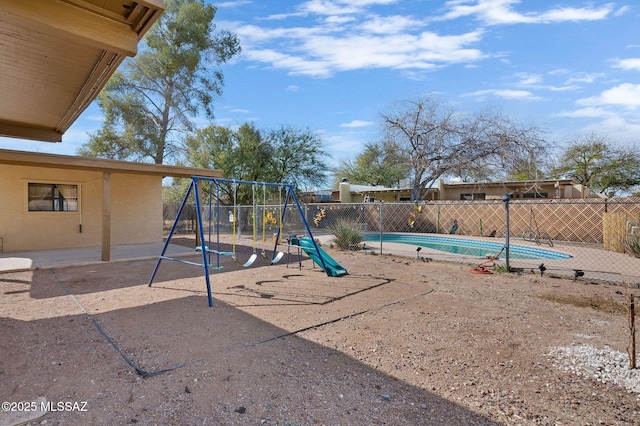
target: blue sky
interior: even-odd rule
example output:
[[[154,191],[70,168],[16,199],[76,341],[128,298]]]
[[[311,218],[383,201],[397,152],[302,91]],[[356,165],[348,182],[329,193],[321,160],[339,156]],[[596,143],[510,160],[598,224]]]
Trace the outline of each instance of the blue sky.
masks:
[[[233,126],[252,121],[259,129],[272,129],[284,124],[319,132],[333,164],[361,153],[363,144],[380,138],[379,113],[390,111],[397,101],[428,96],[459,111],[475,111],[488,107],[498,108],[518,122],[538,125],[557,147],[578,136],[595,131],[622,145],[634,144],[640,131],[640,31],[640,3],[569,0],[325,0],[291,1],[238,0],[213,2],[219,8],[215,21],[219,29],[230,30],[239,36],[243,52],[221,68],[225,76],[224,94],[215,103],[216,124]],[[0,147],[71,155],[101,124],[101,112],[94,103],[56,144],[0,138]]]

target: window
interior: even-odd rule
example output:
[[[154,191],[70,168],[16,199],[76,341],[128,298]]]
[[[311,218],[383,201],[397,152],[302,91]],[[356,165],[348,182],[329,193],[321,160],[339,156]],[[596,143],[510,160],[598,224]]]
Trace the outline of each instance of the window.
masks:
[[[78,186],[66,184],[54,184],[28,183],[28,211],[67,211],[78,212]]]
[[[460,196],[460,200],[482,200],[486,199],[486,194],[484,193],[474,193],[470,194],[461,194]]]
[[[548,193],[546,192],[536,192],[532,193],[523,193],[523,198],[548,198]]]

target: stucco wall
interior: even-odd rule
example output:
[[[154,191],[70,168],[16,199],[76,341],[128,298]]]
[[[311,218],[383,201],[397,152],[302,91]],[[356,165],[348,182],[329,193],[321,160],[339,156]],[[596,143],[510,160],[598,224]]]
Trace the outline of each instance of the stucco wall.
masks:
[[[98,172],[5,165],[0,165],[0,234],[3,252],[96,246],[101,246],[102,218],[102,173]],[[140,243],[162,241],[161,177],[123,174],[112,174],[111,244]],[[77,212],[28,212],[28,183],[50,183],[78,185],[79,193],[79,207]]]
[[[131,244],[163,241],[162,231],[163,227],[162,219],[162,182],[160,177],[139,175],[112,174],[112,209],[111,234],[112,244]]]

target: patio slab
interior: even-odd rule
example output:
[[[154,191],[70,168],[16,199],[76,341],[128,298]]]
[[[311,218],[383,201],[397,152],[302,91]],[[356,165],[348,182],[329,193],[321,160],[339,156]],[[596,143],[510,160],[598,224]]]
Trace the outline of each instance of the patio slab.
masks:
[[[50,268],[101,263],[108,263],[101,260],[101,246],[78,248],[0,253],[0,272],[7,272]],[[157,258],[163,250],[164,242],[157,243],[117,245],[111,246],[111,262],[118,261]],[[166,254],[170,256],[193,254],[194,250],[187,247],[170,244],[167,250]]]

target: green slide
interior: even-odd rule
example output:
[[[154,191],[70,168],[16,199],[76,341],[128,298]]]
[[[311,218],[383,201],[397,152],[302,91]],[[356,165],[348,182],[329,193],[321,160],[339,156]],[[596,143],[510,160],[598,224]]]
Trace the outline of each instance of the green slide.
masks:
[[[323,259],[327,270],[328,275],[335,277],[346,275],[347,271],[340,265],[320,247],[318,247],[319,253],[316,253],[316,248],[312,240],[308,238],[299,238],[298,242],[303,251],[323,270],[322,262]],[[322,260],[318,255],[322,256]]]

